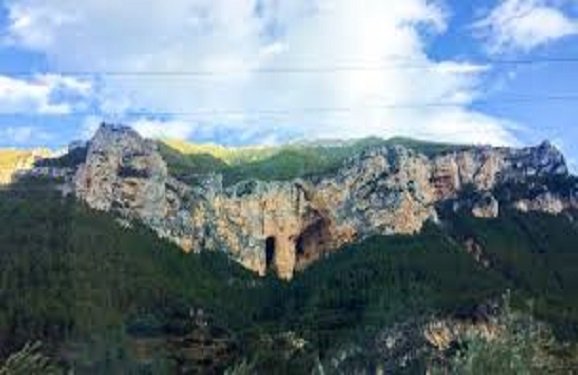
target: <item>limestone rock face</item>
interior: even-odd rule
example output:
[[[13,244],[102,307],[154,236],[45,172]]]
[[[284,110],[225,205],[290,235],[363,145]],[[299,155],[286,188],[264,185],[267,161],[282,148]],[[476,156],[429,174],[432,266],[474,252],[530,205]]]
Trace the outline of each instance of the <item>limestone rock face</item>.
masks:
[[[88,203],[93,208],[107,211],[113,208],[125,213],[130,213],[142,218],[148,218],[156,216],[164,216],[168,210],[166,199],[166,183],[168,176],[166,165],[155,149],[153,143],[142,140],[138,134],[132,130],[108,125],[103,125],[96,134],[89,147],[86,164],[79,169],[76,181],[78,195]]]
[[[180,195],[185,195],[186,189],[177,181],[169,177],[166,164],[158,152],[154,142],[142,139],[138,133],[126,127],[103,124],[89,144],[86,162],[78,170],[75,177],[75,187],[76,195],[87,203],[93,209],[105,211],[114,211],[128,218],[137,218],[154,228],[161,236],[174,239],[186,249],[191,250],[186,238],[188,223],[178,226],[183,217]]]
[[[472,211],[472,216],[480,218],[495,218],[499,216],[499,202],[494,198],[492,194],[486,193],[478,200],[474,204]]]
[[[196,248],[224,248],[248,268],[262,274],[272,269],[282,278],[291,278],[295,270],[300,270],[339,246],[374,233],[398,233],[413,234],[421,229],[426,220],[435,216],[435,211],[431,204],[434,200],[434,192],[429,183],[431,171],[424,157],[414,154],[403,148],[375,150],[350,161],[336,176],[315,181],[267,182],[248,181],[224,190],[219,184],[197,194],[192,212],[196,236]],[[267,247],[273,252],[268,260]]]
[[[76,173],[76,194],[95,209],[116,212],[127,218],[136,218],[148,224],[162,236],[171,239],[188,251],[212,250],[223,251],[249,269],[261,274],[272,272],[285,279],[343,245],[374,234],[413,234],[419,232],[428,220],[437,220],[436,203],[455,198],[466,189],[474,189],[483,197],[472,206],[472,215],[491,219],[499,215],[499,204],[490,192],[497,184],[534,177],[568,174],[563,157],[555,148],[546,143],[538,147],[517,150],[505,148],[475,147],[430,157],[400,146],[373,148],[347,161],[335,175],[281,182],[245,181],[224,189],[221,175],[207,175],[193,186],[188,186],[170,177],[165,163],[153,143],[142,139],[137,133],[128,128],[103,125],[90,143],[86,162]],[[535,208],[553,212],[560,208],[550,203]],[[527,209],[533,209],[532,204],[525,202]]]
[[[514,207],[520,211],[525,212],[544,212],[550,214],[557,215],[567,210],[578,209],[578,201],[575,196],[569,199],[566,199],[550,192],[546,192],[533,199],[523,199],[514,203]]]
[[[108,211],[113,208],[145,218],[159,215],[164,216],[167,210],[165,197],[168,174],[165,163],[155,150],[153,144],[142,140],[138,134],[132,130],[108,125],[103,125],[96,134],[89,147],[86,164],[79,169],[76,181],[77,194],[92,207],[99,210]]]
[[[373,234],[413,234],[419,232],[427,220],[436,220],[435,204],[439,201],[456,197],[465,186],[472,186],[478,191],[485,192],[472,208],[472,214],[478,217],[493,218],[499,216],[499,203],[489,192],[496,184],[525,178],[526,173],[534,175],[566,174],[565,164],[559,152],[547,145],[534,149],[513,150],[509,149],[475,148],[430,159],[425,156],[402,147],[382,147],[365,152],[348,161],[336,175],[314,181],[268,182],[247,181],[224,190],[218,179],[211,182],[208,187],[197,191],[196,204],[192,212],[196,236],[193,248],[224,248],[248,268],[264,275],[269,268],[283,278],[291,278],[294,272],[302,269],[342,245]],[[275,253],[267,260],[268,241]]]
[[[240,184],[225,190],[220,186],[206,195],[197,193],[192,212],[192,223],[196,233],[194,247],[225,249],[247,267],[264,275],[268,268],[277,272],[282,277],[291,277],[296,261],[295,248],[298,237],[305,228],[316,220],[316,214],[305,197],[305,190],[297,183],[265,183],[252,181]],[[270,249],[269,260],[266,251],[268,242]]]
[[[476,147],[436,157],[432,161],[435,166],[433,182],[438,192],[437,196],[441,199],[450,197],[466,185],[472,186],[476,191],[489,191],[499,183],[519,181],[524,181],[529,178],[559,175],[568,175],[568,170],[563,155],[553,146],[545,141],[541,146],[519,149],[483,147]]]

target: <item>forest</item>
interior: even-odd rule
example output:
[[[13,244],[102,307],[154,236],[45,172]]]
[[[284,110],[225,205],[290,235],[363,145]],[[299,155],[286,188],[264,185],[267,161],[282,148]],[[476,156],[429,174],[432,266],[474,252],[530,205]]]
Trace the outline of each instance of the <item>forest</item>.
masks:
[[[71,368],[80,373],[173,373],[179,369],[188,373],[220,373],[230,368],[239,373],[250,367],[249,373],[312,373],[318,364],[325,364],[353,343],[366,343],[388,327],[403,327],[438,316],[474,320],[481,308],[509,293],[512,308],[550,326],[554,340],[563,348],[578,342],[578,274],[578,227],[569,216],[529,215],[507,211],[495,220],[481,220],[450,212],[438,224],[430,224],[417,236],[376,236],[348,246],[296,276],[291,283],[280,281],[273,276],[258,278],[218,251],[186,254],[136,222],[127,228],[108,214],[92,211],[76,200],[51,190],[45,181],[25,182],[0,191],[0,356],[5,359],[28,346],[40,343],[39,349],[60,372]],[[465,251],[464,244],[469,239],[481,246],[486,264]],[[405,365],[404,369],[425,369],[432,356],[424,355]],[[362,358],[364,363],[378,362],[380,353],[373,358]]]

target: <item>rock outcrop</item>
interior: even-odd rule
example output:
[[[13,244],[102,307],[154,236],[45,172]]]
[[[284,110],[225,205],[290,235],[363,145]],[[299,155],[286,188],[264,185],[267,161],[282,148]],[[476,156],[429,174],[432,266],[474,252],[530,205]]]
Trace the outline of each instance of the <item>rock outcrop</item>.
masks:
[[[568,210],[578,210],[578,189],[576,189],[576,193],[570,197],[566,198],[551,192],[546,192],[531,199],[522,199],[514,203],[514,207],[518,210],[524,212],[544,212],[550,214],[556,215]]]
[[[474,204],[471,212],[474,217],[483,218],[495,218],[499,216],[499,203],[497,199],[490,193],[486,192],[483,196],[478,199]]]
[[[114,208],[124,214],[130,214],[143,219],[167,216],[169,208],[166,195],[167,191],[166,186],[168,174],[166,165],[160,156],[156,151],[153,143],[142,139],[136,132],[130,129],[108,125],[103,125],[92,140],[88,152],[86,164],[79,169],[76,180],[78,196],[95,209],[108,211]]]
[[[474,147],[429,157],[401,146],[373,148],[351,159],[333,176],[280,182],[245,181],[225,189],[220,175],[208,175],[195,186],[188,186],[170,177],[165,163],[152,142],[144,140],[130,128],[103,125],[89,145],[86,163],[77,171],[76,194],[94,209],[116,212],[127,218],[138,218],[153,228],[162,236],[172,239],[188,251],[206,249],[224,251],[248,268],[262,275],[270,271],[285,279],[342,245],[373,234],[412,234],[420,231],[427,220],[437,220],[436,204],[441,201],[458,198],[463,190],[472,189],[483,197],[472,206],[472,214],[486,219],[499,215],[499,203],[490,193],[497,185],[536,177],[568,174],[563,155],[547,142],[538,147],[515,150],[506,148]],[[534,205],[526,204],[526,209],[533,209]]]
[[[77,171],[75,179],[76,195],[91,207],[97,210],[118,212],[121,216],[131,219],[138,219],[149,225],[163,237],[170,238],[181,245],[188,252],[192,245],[186,240],[189,214],[184,207],[181,198],[186,196],[187,187],[175,180],[169,177],[166,164],[158,152],[154,142],[142,139],[138,133],[126,127],[103,124],[89,144],[86,162]]]

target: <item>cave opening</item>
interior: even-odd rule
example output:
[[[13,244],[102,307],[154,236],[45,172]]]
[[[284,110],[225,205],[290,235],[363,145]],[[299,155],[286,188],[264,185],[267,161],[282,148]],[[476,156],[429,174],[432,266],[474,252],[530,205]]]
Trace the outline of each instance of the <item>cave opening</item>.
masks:
[[[296,270],[303,270],[310,264],[324,255],[328,249],[327,246],[330,242],[330,238],[329,221],[324,218],[320,218],[304,229],[294,241],[295,246]]]
[[[298,237],[295,243],[296,256],[299,257],[303,256],[305,253],[305,249],[304,238],[303,234],[299,236]]]
[[[276,249],[276,238],[272,236],[268,237],[267,238],[265,244],[266,266],[266,270],[268,271],[272,269],[274,265]]]

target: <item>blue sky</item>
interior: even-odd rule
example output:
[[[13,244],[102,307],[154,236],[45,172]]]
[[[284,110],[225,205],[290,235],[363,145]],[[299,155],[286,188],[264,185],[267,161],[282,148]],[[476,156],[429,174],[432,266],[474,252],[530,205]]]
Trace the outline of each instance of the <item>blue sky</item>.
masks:
[[[563,149],[572,163],[578,160],[578,60],[578,1],[574,0],[432,0],[199,0],[149,1],[144,8],[141,1],[85,0],[0,0],[0,147],[62,147],[72,140],[88,137],[101,120],[125,122],[148,137],[171,137],[230,145],[284,142],[299,139],[402,135],[441,141],[521,146],[549,139]]]

